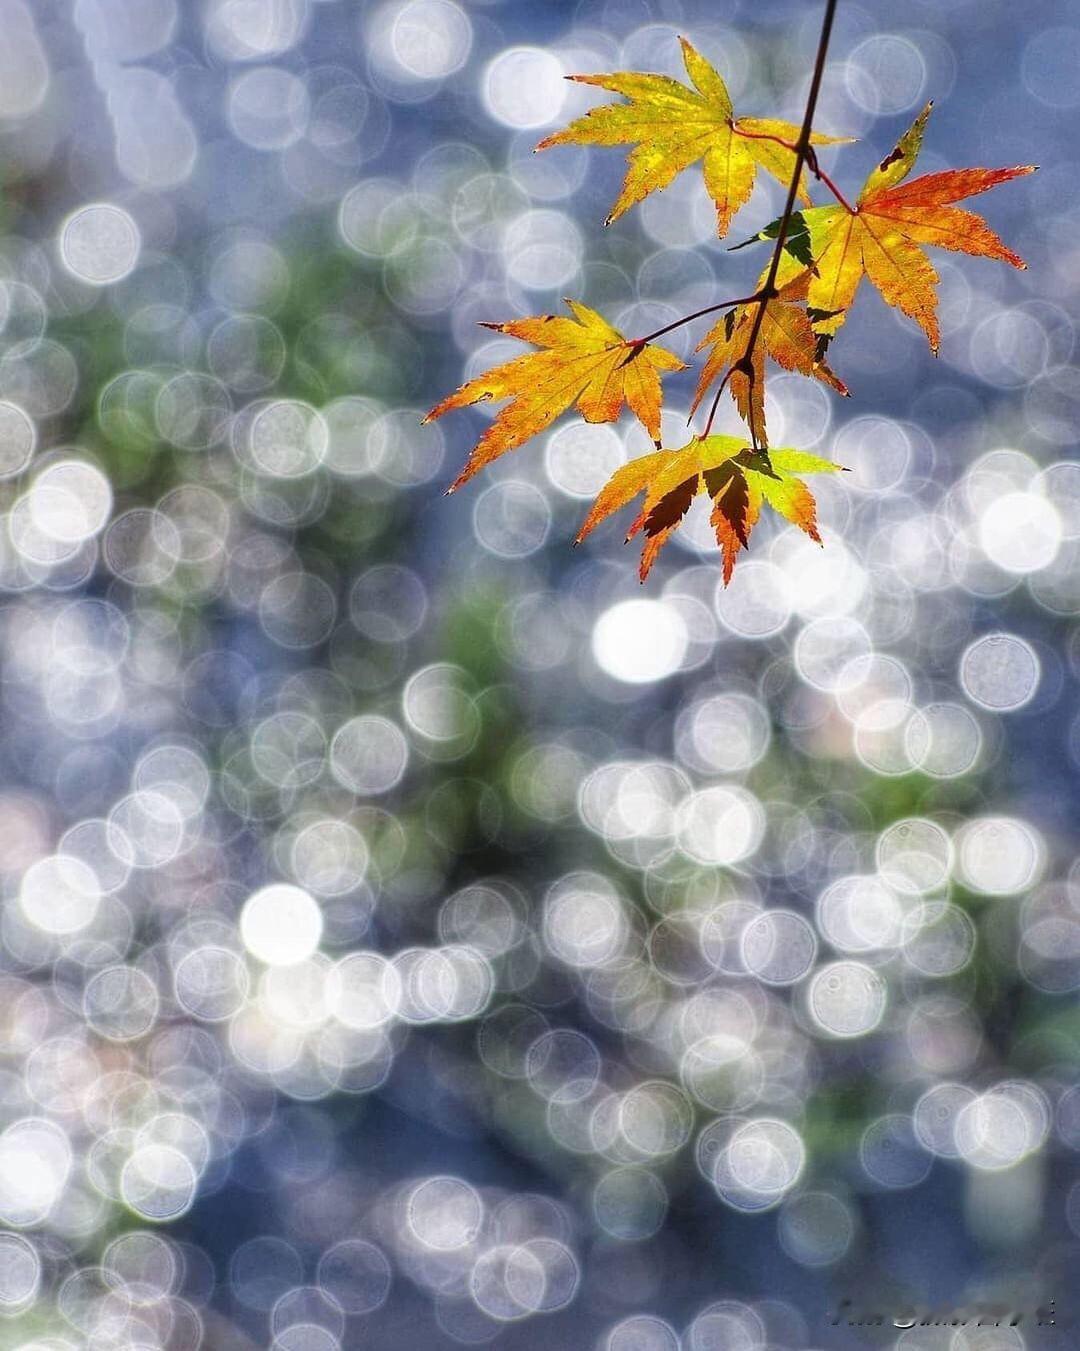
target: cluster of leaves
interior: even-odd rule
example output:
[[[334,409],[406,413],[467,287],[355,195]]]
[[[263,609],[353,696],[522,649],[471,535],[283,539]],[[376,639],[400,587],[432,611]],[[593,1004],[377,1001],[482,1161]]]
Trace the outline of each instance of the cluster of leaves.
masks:
[[[458,489],[481,468],[540,432],[573,405],[587,422],[614,422],[626,404],[644,426],[658,449],[621,467],[601,492],[577,539],[643,492],[644,504],[626,536],[645,535],[640,574],[643,582],[661,548],[702,490],[709,494],[726,585],[765,503],[819,542],[814,498],[797,475],[838,469],[834,463],[794,449],[770,449],[765,418],[766,356],[787,370],[820,380],[845,397],[849,391],[826,361],[826,350],[842,325],[864,274],[888,302],[921,325],[935,354],[939,343],[935,270],[920,246],[934,246],[1026,266],[980,217],[953,205],[1036,167],[947,170],[907,181],[918,156],[932,105],[928,103],[891,152],[875,167],[852,206],[819,164],[814,146],[844,141],[776,120],[736,116],[721,76],[684,38],[680,41],[691,86],[662,75],[626,72],[568,77],[622,96],[626,102],[597,106],[537,146],[633,144],[623,185],[607,224],[698,161],[716,208],[718,237],[725,237],[734,216],[749,200],[759,167],[790,188],[786,214],[745,242],[774,240],[774,253],[750,297],[715,304],[643,338],[626,338],[588,306],[568,299],[573,318],[546,315],[486,326],[539,347],[466,383],[432,409],[425,421],[479,402],[510,399],[481,438],[449,492]],[[674,328],[718,310],[724,312],[696,348],[707,353],[698,379],[691,416],[714,390],[704,430],[679,450],[661,448],[661,376],[685,369],[684,363],[653,340]],[[718,402],[726,386],[748,428],[744,439],[710,434]],[[814,207],[808,190],[811,176],[830,191],[836,202]]]

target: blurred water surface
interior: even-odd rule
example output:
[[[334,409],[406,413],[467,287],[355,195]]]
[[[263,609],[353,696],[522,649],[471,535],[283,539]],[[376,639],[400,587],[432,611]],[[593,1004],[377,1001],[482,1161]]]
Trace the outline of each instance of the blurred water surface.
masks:
[[[841,5],[817,125],[859,143],[827,152],[830,172],[854,188],[929,97],[936,103],[919,169],[1038,162],[1042,169],[979,206],[1030,265],[1025,273],[938,253],[943,352],[865,293],[830,354],[856,397],[847,404],[793,375],[770,380],[772,439],[833,457],[854,471],[819,487],[825,547],[765,522],[725,592],[706,515],[693,512],[642,590],[616,525],[569,549],[590,498],[619,463],[647,448],[640,427],[563,421],[447,501],[441,497],[489,416],[479,410],[421,428],[425,408],[516,346],[475,326],[586,299],[623,330],[643,332],[747,287],[761,257],[727,253],[696,169],[604,231],[623,167],[620,150],[531,149],[594,99],[564,74],[634,68],[680,75],[680,32],[719,66],[740,109],[799,120],[821,15],[803,0],[384,0],[32,0],[0,0],[0,758],[0,1344],[25,1351],[503,1347],[615,1351],[759,1351],[868,1344],[910,1351],[1013,1351],[1064,1346],[1080,1231],[1078,715],[1080,548],[1076,328],[1080,305],[1080,15],[1066,0]],[[832,1327],[842,1299],[883,1314],[991,1300],[1025,1315],[1016,1327]],[[783,189],[763,177],[732,233],[741,240],[779,212]],[[667,432],[681,445],[693,376],[668,381]],[[692,325],[669,340],[686,357],[701,331]],[[1036,1327],[1035,1310],[1054,1298],[1059,1325]]]

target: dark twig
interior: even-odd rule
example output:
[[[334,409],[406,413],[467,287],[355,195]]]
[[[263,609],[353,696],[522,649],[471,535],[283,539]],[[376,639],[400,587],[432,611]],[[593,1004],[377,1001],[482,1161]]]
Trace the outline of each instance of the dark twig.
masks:
[[[754,449],[767,455],[767,448],[761,445],[753,421],[752,407],[754,378],[752,358],[761,329],[767,304],[776,294],[775,283],[794,209],[803,168],[808,158],[812,125],[825,67],[828,47],[838,0],[826,0],[824,17],[800,135],[795,145],[795,163],[768,273],[755,301],[757,308],[744,354],[731,368],[746,373],[749,384],[748,404],[751,409],[751,436]],[[713,401],[703,435],[709,435],[723,387],[722,383]]]

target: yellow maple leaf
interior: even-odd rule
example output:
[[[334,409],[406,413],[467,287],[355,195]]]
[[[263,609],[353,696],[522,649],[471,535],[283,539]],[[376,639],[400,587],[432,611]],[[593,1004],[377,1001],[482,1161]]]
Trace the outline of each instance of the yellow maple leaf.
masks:
[[[586,421],[595,423],[615,421],[625,403],[639,419],[657,444],[660,438],[661,374],[684,369],[684,363],[662,347],[627,340],[594,310],[578,301],[566,300],[574,318],[548,315],[482,325],[543,349],[505,362],[465,384],[434,407],[422,421],[428,423],[450,410],[486,401],[511,399],[480,438],[464,468],[447,492],[454,492],[483,467],[546,428],[574,403]]]
[[[739,550],[746,547],[764,502],[819,543],[814,496],[796,475],[813,472],[836,472],[841,465],[795,449],[776,449],[766,455],[747,446],[745,438],[713,435],[694,438],[679,450],[651,452],[620,467],[602,489],[576,536],[579,544],[599,523],[643,493],[644,501],[627,534],[628,541],[640,532],[646,536],[638,575],[643,583],[661,549],[689,510],[697,494],[707,491],[713,502],[711,521],[722,549],[724,585],[730,581]]]
[[[740,367],[756,317],[757,303],[738,306],[728,311],[703,338],[696,350],[711,349],[700,374],[691,412],[695,412],[711,384],[727,372],[727,383],[739,412],[759,445],[767,444],[765,417],[765,359],[767,355],[784,369],[817,378],[846,398],[850,391],[828,365],[806,310],[797,303],[806,297],[809,274],[797,277],[767,302],[750,361],[750,373]]]
[[[937,172],[904,183],[917,158],[932,104],[928,104],[894,148],[871,173],[854,207],[842,204],[810,208],[793,215],[777,280],[782,285],[808,268],[807,302],[815,332],[829,338],[841,328],[864,274],[887,301],[921,325],[935,354],[940,341],[935,287],[939,278],[921,246],[929,245],[1004,261],[1022,270],[1026,265],[979,216],[951,204],[1033,171],[1037,166],[1025,165],[994,169],[975,168]],[[776,239],[777,221],[753,238]]]
[[[732,217],[750,198],[759,166],[788,186],[795,170],[794,146],[801,129],[790,123],[774,119],[736,117],[724,81],[712,65],[684,38],[680,38],[685,66],[694,88],[664,75],[631,72],[567,77],[624,96],[628,103],[598,106],[537,145],[538,150],[561,144],[615,145],[638,142],[628,156],[628,168],[623,187],[605,223],[609,224],[650,193],[667,187],[681,171],[701,159],[706,188],[716,205],[719,237],[726,235]],[[812,134],[813,144],[837,143],[852,139]],[[804,175],[800,180],[800,199],[809,202]]]

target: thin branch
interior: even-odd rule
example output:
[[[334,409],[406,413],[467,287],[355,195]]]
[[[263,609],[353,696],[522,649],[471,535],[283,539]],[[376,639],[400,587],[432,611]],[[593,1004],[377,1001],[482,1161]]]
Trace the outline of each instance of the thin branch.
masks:
[[[767,304],[776,294],[775,284],[794,209],[803,168],[808,158],[812,125],[825,67],[828,47],[838,0],[826,0],[822,26],[803,122],[795,148],[795,164],[767,276],[756,301],[757,308],[744,354],[732,369],[739,369],[746,373],[750,384],[750,396],[752,401],[754,376],[752,358],[762,325]],[[703,436],[709,435],[719,401],[719,389],[713,402]],[[767,453],[767,449],[759,444],[756,428],[751,426],[751,436],[754,449]]]

